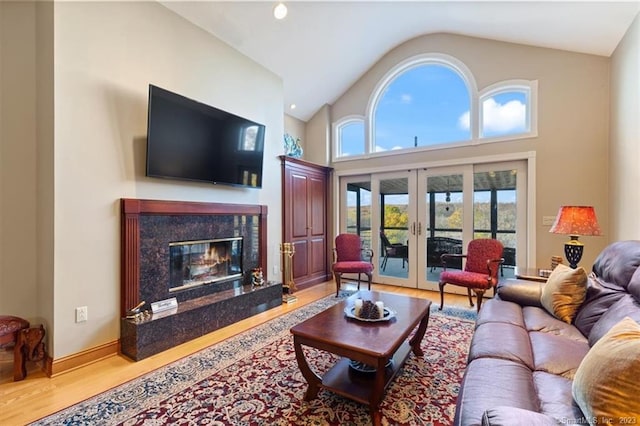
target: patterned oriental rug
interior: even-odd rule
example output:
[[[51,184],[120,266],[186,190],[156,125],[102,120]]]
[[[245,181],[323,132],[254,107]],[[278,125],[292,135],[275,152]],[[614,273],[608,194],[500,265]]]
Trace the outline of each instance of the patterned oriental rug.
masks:
[[[307,402],[303,400],[307,385],[296,364],[292,337],[289,330],[292,326],[338,302],[335,297],[331,296],[307,305],[108,391],[33,423],[37,425],[248,425],[371,425],[369,407],[323,390],[314,400]],[[474,329],[475,311],[445,307],[441,313],[433,303],[428,327],[422,345],[425,355],[418,360],[412,353],[400,373],[387,389],[381,408],[384,425],[450,425],[453,420],[456,399],[465,365],[470,339]],[[320,374],[330,368],[338,359],[335,355],[305,347],[310,365]]]

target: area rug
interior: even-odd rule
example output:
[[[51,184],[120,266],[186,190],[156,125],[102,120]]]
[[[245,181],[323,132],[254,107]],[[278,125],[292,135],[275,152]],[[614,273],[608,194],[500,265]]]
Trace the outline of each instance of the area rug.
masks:
[[[303,400],[307,385],[297,366],[290,327],[338,302],[335,297],[329,296],[256,327],[136,379],[33,423],[39,425],[248,425],[371,425],[369,407],[323,390],[314,400],[307,402]],[[452,423],[459,386],[465,366],[469,343],[474,327],[475,311],[451,308],[438,311],[435,303],[432,307],[428,328],[422,343],[425,354],[420,358],[410,355],[401,372],[389,386],[381,407],[384,425],[448,425]],[[313,369],[320,374],[330,368],[338,359],[335,355],[305,347],[307,358]]]

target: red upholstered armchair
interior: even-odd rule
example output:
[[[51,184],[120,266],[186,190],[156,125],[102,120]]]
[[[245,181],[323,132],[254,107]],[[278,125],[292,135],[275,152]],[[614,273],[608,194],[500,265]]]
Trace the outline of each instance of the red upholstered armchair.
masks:
[[[471,294],[472,289],[476,295],[477,301],[477,309],[479,312],[481,305],[483,296],[486,290],[493,288],[495,295],[495,288],[498,282],[498,274],[500,266],[504,261],[502,257],[503,251],[503,247],[502,243],[494,239],[477,239],[469,242],[467,252],[467,254],[443,254],[442,257],[444,268],[440,276],[439,285],[441,304],[439,309],[442,310],[444,302],[444,285],[451,284],[466,287],[468,294],[470,305],[474,306]],[[466,258],[464,270],[446,270],[447,260],[459,259]]]
[[[336,283],[336,297],[338,296],[341,284],[341,278],[343,273],[353,273],[358,274],[358,289],[360,288],[361,274],[365,274],[368,279],[368,288],[370,291],[371,287],[373,264],[372,265],[373,252],[371,249],[363,248],[360,236],[356,234],[340,234],[335,238],[334,259],[334,263],[332,267]]]

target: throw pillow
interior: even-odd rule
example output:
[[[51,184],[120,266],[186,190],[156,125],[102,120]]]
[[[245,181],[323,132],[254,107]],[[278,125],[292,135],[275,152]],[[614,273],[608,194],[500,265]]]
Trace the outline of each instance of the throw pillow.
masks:
[[[557,318],[570,324],[575,316],[579,307],[584,301],[586,296],[587,282],[587,275],[584,269],[581,267],[574,269],[560,263],[552,272],[542,290],[540,302],[545,309]]]
[[[638,420],[637,416],[640,412],[640,403],[638,381],[640,374],[640,325],[630,318],[626,317],[610,329],[589,351],[580,364],[576,372],[572,386],[573,397],[587,419],[593,424],[615,424],[634,423]]]

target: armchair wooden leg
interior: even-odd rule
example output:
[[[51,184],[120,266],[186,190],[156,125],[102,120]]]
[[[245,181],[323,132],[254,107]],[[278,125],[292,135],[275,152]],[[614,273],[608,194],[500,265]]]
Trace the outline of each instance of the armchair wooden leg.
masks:
[[[439,310],[441,310],[443,309],[444,301],[444,291],[443,293],[444,286],[447,284],[444,282],[439,282],[440,300],[440,305]]]
[[[370,273],[367,274],[368,280],[368,289],[370,292],[371,288],[372,278],[372,274]]]
[[[336,284],[336,297],[338,297],[340,288],[341,286],[341,274],[339,273],[334,273],[335,280]]]
[[[482,301],[483,296],[485,292],[485,290],[481,289],[475,289],[474,292],[475,290],[477,301],[477,312],[479,312],[481,307]]]
[[[357,288],[358,292],[360,289],[361,277],[361,273],[358,273]]]
[[[472,298],[471,292],[471,288],[467,288],[469,301],[471,307],[475,306],[474,305]]]

